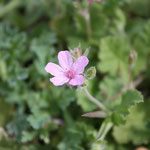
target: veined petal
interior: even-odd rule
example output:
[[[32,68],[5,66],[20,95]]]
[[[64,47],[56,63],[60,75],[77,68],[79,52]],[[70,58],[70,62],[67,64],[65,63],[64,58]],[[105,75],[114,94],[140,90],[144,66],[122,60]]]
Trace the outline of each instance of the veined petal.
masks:
[[[84,77],[81,75],[77,75],[72,79],[70,80],[69,84],[73,86],[82,85],[84,82]]]
[[[58,76],[63,75],[63,71],[64,72],[62,68],[58,65],[53,63],[48,63],[45,68],[46,71],[54,76]]]
[[[58,76],[56,77],[50,78],[50,81],[56,86],[60,86],[68,82],[69,80],[70,79],[64,76]]]
[[[86,67],[89,62],[88,58],[85,56],[79,56],[81,57],[77,58],[75,62],[74,62],[72,67],[76,74],[79,74],[84,72],[84,68]]]
[[[65,70],[66,70],[70,69],[73,63],[72,58],[72,57],[69,51],[61,51],[60,53],[59,51],[58,57],[59,63],[61,67]]]

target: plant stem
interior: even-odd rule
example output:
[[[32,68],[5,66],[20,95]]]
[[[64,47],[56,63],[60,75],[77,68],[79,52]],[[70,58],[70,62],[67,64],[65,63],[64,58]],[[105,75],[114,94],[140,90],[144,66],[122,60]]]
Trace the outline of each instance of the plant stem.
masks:
[[[19,0],[11,0],[9,3],[4,6],[1,6],[0,11],[0,17],[2,17],[7,13],[8,13],[17,7],[21,4],[21,1]]]
[[[113,127],[113,124],[114,123],[110,122],[107,124],[106,125],[103,130],[103,128],[103,124],[101,128],[102,130],[99,130],[103,132],[101,133],[100,134],[97,138],[97,140],[99,140],[103,141],[110,129]]]
[[[88,39],[90,40],[91,36],[91,28],[90,15],[90,5],[88,4],[87,12],[88,12],[86,17],[85,17],[87,28]]]
[[[134,81],[133,85],[134,83],[134,88],[136,88],[144,79],[145,78],[141,75]]]
[[[129,65],[129,88],[133,88],[132,75],[132,65]]]
[[[88,91],[86,87],[83,88],[83,89],[85,93],[89,99],[89,100],[95,104],[102,110],[106,112],[108,112],[107,108],[97,99],[92,96]]]
[[[110,98],[107,99],[107,101],[111,101],[118,98],[119,97],[127,90],[127,87],[123,87],[121,91],[115,95]]]

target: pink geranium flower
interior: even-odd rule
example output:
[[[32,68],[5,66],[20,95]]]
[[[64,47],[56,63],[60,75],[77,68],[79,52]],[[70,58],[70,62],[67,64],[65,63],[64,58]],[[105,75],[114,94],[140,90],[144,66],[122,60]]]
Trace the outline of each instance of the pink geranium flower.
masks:
[[[84,69],[87,65],[89,61],[87,57],[85,56],[81,56],[76,59],[75,62],[73,62],[72,57],[69,51],[62,51],[58,53],[58,58],[60,66],[56,64],[52,63],[51,62],[46,65],[45,70],[49,73],[53,75],[55,77],[50,78],[50,81],[56,86],[60,86],[66,83],[67,83],[72,86],[76,86],[81,85],[84,83],[84,77],[83,75]]]

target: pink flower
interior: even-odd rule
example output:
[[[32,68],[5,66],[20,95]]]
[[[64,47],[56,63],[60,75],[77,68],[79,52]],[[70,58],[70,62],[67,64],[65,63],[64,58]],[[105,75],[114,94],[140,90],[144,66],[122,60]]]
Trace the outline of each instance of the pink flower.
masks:
[[[89,5],[90,4],[96,1],[99,2],[103,1],[101,0],[88,0]]]
[[[60,86],[66,83],[67,83],[72,86],[76,86],[81,85],[84,83],[84,76],[82,75],[84,71],[84,69],[87,65],[89,61],[87,57],[85,56],[81,56],[76,59],[74,63],[73,62],[72,57],[69,51],[60,51],[58,54],[58,58],[60,66],[56,64],[52,63],[51,62],[46,65],[45,69],[46,71],[54,76],[53,78],[50,78],[50,81],[56,86]]]

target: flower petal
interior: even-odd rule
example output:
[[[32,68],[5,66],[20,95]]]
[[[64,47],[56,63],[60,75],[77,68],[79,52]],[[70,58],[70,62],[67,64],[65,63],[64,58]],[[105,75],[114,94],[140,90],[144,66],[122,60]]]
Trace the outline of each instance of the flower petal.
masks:
[[[45,69],[46,71],[54,76],[58,76],[63,75],[63,71],[64,72],[62,68],[58,65],[53,63],[48,63],[45,67]]]
[[[59,76],[57,77],[50,78],[50,81],[56,86],[60,86],[68,82],[69,80],[70,79],[64,76]]]
[[[80,57],[76,59],[77,60],[73,63],[73,67],[72,67],[76,74],[79,74],[84,72],[84,68],[86,67],[89,62],[88,58],[85,56],[80,56]]]
[[[71,67],[73,63],[72,58],[72,57],[69,51],[61,51],[60,53],[59,51],[58,57],[59,63],[64,70],[69,70]]]
[[[72,79],[70,80],[69,85],[75,86],[80,85],[82,85],[84,83],[84,79],[83,75],[77,75]]]

